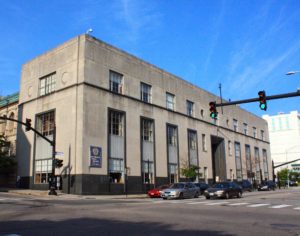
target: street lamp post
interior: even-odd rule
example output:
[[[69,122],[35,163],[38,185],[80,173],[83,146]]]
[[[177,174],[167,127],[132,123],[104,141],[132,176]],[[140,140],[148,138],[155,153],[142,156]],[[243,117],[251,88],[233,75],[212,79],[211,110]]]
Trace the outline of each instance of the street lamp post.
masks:
[[[293,75],[300,72],[300,71],[290,71],[285,74],[287,75]]]

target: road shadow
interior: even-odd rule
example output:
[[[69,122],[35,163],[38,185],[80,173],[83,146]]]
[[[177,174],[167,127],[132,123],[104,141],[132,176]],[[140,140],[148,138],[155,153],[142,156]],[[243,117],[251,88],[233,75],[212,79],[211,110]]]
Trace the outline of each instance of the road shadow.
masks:
[[[116,236],[120,235],[141,236],[163,236],[167,235],[178,236],[186,235],[209,236],[232,236],[232,234],[228,234],[220,231],[204,230],[192,230],[186,229],[182,230],[174,228],[174,225],[155,223],[121,221],[104,219],[84,218],[77,219],[71,219],[59,221],[41,220],[7,221],[0,221],[0,235],[2,236],[14,234],[24,236],[51,236],[58,236],[62,235],[66,236],[70,235],[74,236],[81,235],[87,235],[91,236],[96,235],[107,236],[105,235]]]

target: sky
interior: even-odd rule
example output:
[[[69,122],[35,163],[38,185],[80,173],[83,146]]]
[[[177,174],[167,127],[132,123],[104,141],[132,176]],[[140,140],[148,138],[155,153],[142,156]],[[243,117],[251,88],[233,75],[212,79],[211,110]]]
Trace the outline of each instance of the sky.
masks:
[[[78,35],[85,33],[89,28],[93,29],[93,36],[136,56],[204,89],[219,96],[219,84],[221,84],[223,98],[235,101],[258,97],[258,91],[265,90],[267,96],[295,92],[300,88],[300,73],[289,76],[285,75],[289,71],[300,71],[300,0],[225,0],[76,0],[53,0],[49,1],[29,0],[18,0],[14,1],[1,1],[0,16],[1,37],[0,42],[0,95],[5,96],[19,91],[22,64]],[[300,111],[300,96],[296,97],[268,101],[268,111],[260,111],[258,102],[241,105],[241,107],[259,116],[266,114],[275,115],[279,112],[289,113],[294,110]]]

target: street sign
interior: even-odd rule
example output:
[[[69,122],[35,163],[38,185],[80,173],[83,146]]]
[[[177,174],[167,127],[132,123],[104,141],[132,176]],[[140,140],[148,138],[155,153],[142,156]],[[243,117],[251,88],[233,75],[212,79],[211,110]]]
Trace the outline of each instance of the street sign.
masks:
[[[55,155],[59,156],[63,156],[65,154],[62,152],[55,152]]]

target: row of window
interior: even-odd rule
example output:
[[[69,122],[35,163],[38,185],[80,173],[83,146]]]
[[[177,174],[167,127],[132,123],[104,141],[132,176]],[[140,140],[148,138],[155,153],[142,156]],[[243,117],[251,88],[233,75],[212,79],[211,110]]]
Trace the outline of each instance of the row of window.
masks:
[[[267,152],[264,148],[262,151],[263,159],[263,165],[261,168],[261,162],[259,152],[259,148],[255,147],[254,148],[254,154],[255,166],[251,166],[253,165],[251,158],[251,151],[250,146],[246,144],[245,147],[245,152],[246,156],[245,167],[242,166],[242,162],[241,151],[240,143],[236,142],[235,143],[235,152],[236,174],[236,179],[238,180],[247,179],[251,181],[255,179],[255,180],[260,181],[262,178],[262,172],[264,172],[264,177],[268,179],[269,174],[268,171],[268,167]],[[245,170],[244,172],[242,171]]]
[[[110,110],[108,127],[110,139],[108,166],[111,182],[119,183],[124,181],[124,170],[126,169],[124,165],[124,138],[125,114],[122,112]],[[142,161],[141,167],[144,183],[154,183],[154,120],[145,118],[141,118],[141,123]],[[170,183],[178,181],[178,130],[177,126],[171,125],[167,125],[168,167],[168,175]],[[42,152],[41,155],[36,157],[35,166],[35,183],[46,183],[48,180],[48,176],[51,171],[52,162],[51,151]],[[37,129],[44,135],[50,139],[53,138],[55,117],[54,110],[37,116]],[[188,164],[199,166],[198,159],[197,131],[188,129],[187,137],[188,139]],[[239,143],[235,142],[236,175],[237,179],[243,179],[240,145]],[[254,172],[252,166],[250,150],[250,145],[245,145],[247,177],[249,177]],[[258,180],[262,169],[260,169],[259,150],[255,146],[255,159],[256,165],[255,175]],[[265,176],[268,176],[267,157],[266,150],[263,149],[263,156],[264,172]],[[202,150],[206,152],[206,135],[202,133]],[[231,150],[231,141],[228,142],[229,155],[232,155]]]
[[[48,75],[41,78],[40,80],[39,95],[42,96],[49,94],[55,91],[56,83],[56,72]],[[123,80],[123,75],[117,72],[109,70],[109,87],[111,91],[116,93],[123,94],[124,81]],[[148,103],[152,103],[152,86],[148,84],[141,82],[140,87],[140,97],[141,101]],[[170,110],[175,111],[176,110],[175,103],[175,95],[168,92],[166,92],[166,108]],[[186,100],[186,114],[191,117],[195,117],[194,102]],[[233,130],[237,132],[238,130],[238,121],[235,119],[233,119]],[[243,123],[243,133],[248,135],[248,125],[245,123]],[[253,137],[258,139],[257,134],[256,127],[253,127]],[[263,140],[265,139],[263,130],[261,130],[261,139]],[[201,117],[203,118],[204,114],[204,110],[201,110]],[[229,122],[227,119],[227,124],[229,127]]]

